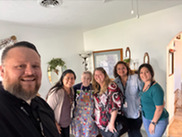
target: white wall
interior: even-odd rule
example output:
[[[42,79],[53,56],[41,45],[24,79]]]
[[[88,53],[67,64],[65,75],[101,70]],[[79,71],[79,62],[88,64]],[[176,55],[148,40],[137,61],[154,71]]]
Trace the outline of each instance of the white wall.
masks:
[[[85,50],[91,50],[95,51],[99,50],[108,49],[123,48],[125,52],[125,50],[128,45],[131,51],[132,59],[139,60],[140,65],[143,61],[143,56],[145,52],[148,52],[150,57],[150,63],[153,67],[155,72],[155,78],[162,86],[165,91],[166,89],[166,48],[170,41],[176,34],[182,30],[182,24],[181,26],[182,18],[182,5],[171,8],[142,16],[138,19],[133,19],[122,22],[120,22],[92,30],[84,33],[84,42]]]
[[[150,63],[153,67],[155,72],[155,77],[156,81],[160,83],[163,88],[165,92],[165,98],[167,102],[167,107],[168,111],[170,111],[170,116],[172,116],[174,107],[172,107],[174,102],[169,102],[168,104],[169,100],[174,100],[172,94],[169,89],[168,97],[170,97],[166,99],[167,89],[166,80],[167,58],[166,51],[168,45],[174,36],[179,33],[182,29],[182,5],[181,5],[153,13],[143,16],[138,19],[133,19],[122,22],[120,22],[89,31],[84,33],[84,42],[85,50],[91,50],[95,51],[99,50],[110,49],[123,48],[125,53],[126,46],[129,46],[131,51],[132,59],[134,60],[138,60],[140,65],[143,61],[143,56],[145,52],[148,52],[150,57]],[[171,88],[173,89],[174,83],[170,83],[172,84]],[[173,77],[171,77],[173,81]],[[92,68],[93,70],[93,65]]]
[[[173,43],[174,37],[169,44],[166,50],[166,58],[168,63],[167,64],[167,69],[166,74],[167,80],[166,78],[167,86],[167,103],[169,115],[170,119],[169,117],[170,120],[173,116],[174,114],[174,104],[175,96],[174,91],[175,93],[175,87],[174,89],[175,85],[175,82],[174,75],[169,75],[170,71],[169,73],[169,66],[170,68],[169,61],[169,56],[168,52],[169,54],[169,49],[174,49]]]
[[[16,36],[18,41],[25,40],[34,43],[40,53],[42,62],[42,75],[43,73],[42,80],[42,84],[40,89],[40,93],[42,97],[45,97],[48,91],[51,87],[51,85],[48,80],[47,73],[47,62],[51,60],[54,56],[54,58],[59,57],[63,59],[66,63],[67,68],[70,68],[74,70],[77,76],[77,78],[76,83],[80,81],[80,77],[83,70],[84,69],[82,65],[82,60],[79,56],[78,53],[84,49],[83,42],[83,35],[81,31],[71,30],[73,31],[57,30],[40,28],[36,28],[24,26],[20,26],[15,24],[10,24],[2,22],[0,22],[0,40],[11,36],[14,35]]]
[[[174,70],[175,84],[175,90],[177,89],[181,90],[181,82],[182,78],[181,80],[182,70],[182,60],[181,62],[182,58],[182,53],[181,55],[182,51],[182,40],[176,40],[175,38],[175,47],[174,47],[176,51],[174,53]]]

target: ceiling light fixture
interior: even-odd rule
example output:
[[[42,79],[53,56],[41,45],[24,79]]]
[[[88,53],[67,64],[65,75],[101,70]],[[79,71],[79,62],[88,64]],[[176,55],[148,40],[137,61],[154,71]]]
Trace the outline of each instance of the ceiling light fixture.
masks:
[[[62,0],[38,0],[38,3],[42,6],[47,8],[50,7],[54,7],[58,6],[62,4]]]
[[[134,0],[131,0],[131,14],[133,15],[134,14],[133,1]]]
[[[138,0],[136,0],[136,9],[137,7],[136,12],[136,18],[138,18],[138,20],[140,16],[139,13],[139,5]]]
[[[136,1],[132,0],[131,1],[131,13],[130,11],[131,15],[136,14],[136,18],[138,18],[138,20],[140,16],[139,13],[139,0],[134,0]],[[134,10],[135,7],[136,10]],[[134,2],[135,2],[135,3],[134,4]]]

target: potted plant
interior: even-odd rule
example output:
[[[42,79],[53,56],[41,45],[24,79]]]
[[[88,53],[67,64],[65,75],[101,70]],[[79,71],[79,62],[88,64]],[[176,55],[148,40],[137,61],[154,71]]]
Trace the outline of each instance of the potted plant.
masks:
[[[130,58],[128,58],[126,59],[122,60],[127,63],[130,63]]]
[[[48,62],[49,65],[48,72],[54,71],[58,76],[59,70],[57,68],[57,66],[64,67],[65,67],[65,62],[60,58],[54,58]]]

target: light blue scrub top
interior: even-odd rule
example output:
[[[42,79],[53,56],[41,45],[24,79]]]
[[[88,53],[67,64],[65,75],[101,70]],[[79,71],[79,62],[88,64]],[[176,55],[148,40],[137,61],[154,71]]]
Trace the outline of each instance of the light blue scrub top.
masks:
[[[137,74],[133,74],[135,75],[129,75],[127,80],[126,87],[124,88],[122,83],[121,82],[120,78],[118,77],[114,80],[117,84],[120,89],[125,96],[125,102],[123,106],[123,110],[126,117],[128,118],[137,119],[140,115],[140,109],[141,111],[140,104],[140,99],[139,94],[143,86],[143,82],[140,81]]]

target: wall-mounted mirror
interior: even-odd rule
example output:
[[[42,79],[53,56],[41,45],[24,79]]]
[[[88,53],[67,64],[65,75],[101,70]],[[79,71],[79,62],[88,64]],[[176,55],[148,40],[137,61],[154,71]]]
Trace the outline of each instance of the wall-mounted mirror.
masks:
[[[62,74],[63,70],[61,66],[57,66],[56,69],[57,70],[54,70],[48,71],[48,76],[49,82],[52,84],[50,85],[54,85],[60,78]],[[48,70],[50,70],[50,65],[48,65]]]
[[[125,53],[125,58],[131,59],[131,52],[129,47],[127,47]]]
[[[168,65],[169,63],[169,75],[170,77],[173,73],[174,75],[174,51],[176,50],[172,49],[169,49],[168,57],[169,59],[168,58],[169,62]]]
[[[128,66],[130,66],[131,58],[131,52],[129,47],[127,47],[125,51],[125,58],[126,59],[122,60],[128,64]]]
[[[148,52],[145,52],[143,59],[143,63],[145,63],[150,64],[150,60]]]
[[[61,76],[63,71],[66,69],[65,62],[60,58],[54,58],[48,62],[48,70],[47,68],[48,76],[49,80],[52,85],[53,85],[59,80]]]

